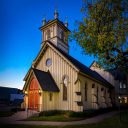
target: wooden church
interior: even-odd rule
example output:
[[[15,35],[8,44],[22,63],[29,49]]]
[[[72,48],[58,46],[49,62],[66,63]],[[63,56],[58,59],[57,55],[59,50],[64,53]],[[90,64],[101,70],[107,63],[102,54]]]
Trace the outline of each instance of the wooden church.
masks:
[[[96,72],[87,67],[69,55],[69,47],[68,42],[66,39],[65,33],[69,31],[68,27],[67,18],[65,24],[58,19],[58,14],[56,8],[54,16],[54,20],[50,20],[46,22],[44,14],[43,26],[39,28],[42,32],[42,38],[41,49],[35,60],[32,63],[32,65],[24,78],[25,83],[23,89],[24,94],[25,92],[24,101],[26,109],[32,109],[40,111],[51,110],[72,110],[78,112],[85,110],[112,107],[112,100],[110,96],[113,92],[114,86],[108,82],[100,75]]]

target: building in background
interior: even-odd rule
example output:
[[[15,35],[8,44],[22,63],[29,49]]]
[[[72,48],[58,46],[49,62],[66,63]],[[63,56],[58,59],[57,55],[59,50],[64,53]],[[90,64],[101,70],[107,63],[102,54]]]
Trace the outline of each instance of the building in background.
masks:
[[[0,86],[0,106],[20,106],[23,101],[24,97],[24,93],[23,95],[22,90],[16,88],[4,87]]]
[[[119,105],[119,97],[121,98],[120,102],[121,106],[128,106],[128,100],[127,102],[128,98],[128,74],[124,71],[120,71],[119,69],[115,69],[107,71],[104,71],[106,70],[102,67],[98,67],[100,66],[98,65],[97,64],[95,61],[91,64],[90,69],[96,72],[100,75],[106,80],[113,85],[115,89],[114,88],[114,93],[111,93],[114,103],[114,104],[117,108]]]

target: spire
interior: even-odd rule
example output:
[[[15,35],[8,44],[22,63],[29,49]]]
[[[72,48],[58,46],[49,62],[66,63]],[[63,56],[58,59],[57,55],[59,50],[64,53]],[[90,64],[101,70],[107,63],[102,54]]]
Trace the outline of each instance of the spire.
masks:
[[[66,18],[65,25],[68,29],[68,25],[67,20],[68,16],[64,17]]]
[[[47,14],[44,14],[43,25],[47,24],[46,23],[45,15]]]
[[[57,4],[55,8],[56,8],[54,15],[54,19],[58,19],[58,15],[59,16],[57,12],[57,6],[58,8]]]

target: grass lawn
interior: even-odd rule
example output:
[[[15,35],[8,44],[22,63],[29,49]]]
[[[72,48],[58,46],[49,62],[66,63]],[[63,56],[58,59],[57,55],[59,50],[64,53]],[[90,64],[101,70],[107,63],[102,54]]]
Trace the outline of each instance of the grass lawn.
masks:
[[[64,121],[62,122],[75,121],[81,120],[84,118],[67,118],[62,115],[54,115],[54,116],[40,117],[33,117],[25,119],[23,120],[28,121],[61,121],[59,122]]]
[[[119,120],[119,114],[118,114],[114,116],[104,120],[97,123],[88,124],[82,125],[77,125],[61,126],[43,126],[39,125],[41,126],[35,125],[27,125],[13,124],[15,125],[9,124],[0,124],[1,127],[8,128],[53,128],[51,127],[56,128],[128,128],[128,112],[122,112],[121,117],[121,119],[122,121],[120,125]]]
[[[0,117],[4,117],[13,115],[14,113],[15,112],[7,111],[0,111]]]

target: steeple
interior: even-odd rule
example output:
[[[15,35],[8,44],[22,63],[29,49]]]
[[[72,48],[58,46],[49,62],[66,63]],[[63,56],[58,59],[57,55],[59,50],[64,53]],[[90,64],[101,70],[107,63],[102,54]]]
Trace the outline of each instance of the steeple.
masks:
[[[43,25],[43,27],[46,23],[45,15],[47,14],[44,14]]]
[[[69,16],[64,17],[66,18],[65,25],[68,29],[67,17]]]
[[[44,45],[45,41],[49,40],[50,41],[55,45],[66,53],[69,54],[69,48],[68,41],[66,35],[67,32],[71,30],[68,29],[67,16],[66,17],[66,22],[64,23],[58,19],[57,6],[54,8],[56,8],[54,16],[54,20],[50,20],[47,22],[46,23],[45,16],[47,14],[44,14],[43,25],[43,26],[39,28],[42,32],[42,39],[41,48]]]
[[[54,19],[58,19],[58,15],[59,16],[57,12],[57,6],[58,8],[57,4],[55,8],[56,8],[54,15]]]

